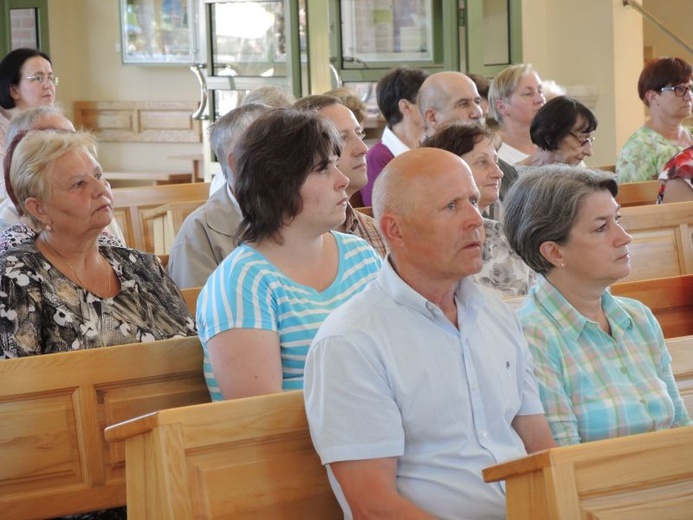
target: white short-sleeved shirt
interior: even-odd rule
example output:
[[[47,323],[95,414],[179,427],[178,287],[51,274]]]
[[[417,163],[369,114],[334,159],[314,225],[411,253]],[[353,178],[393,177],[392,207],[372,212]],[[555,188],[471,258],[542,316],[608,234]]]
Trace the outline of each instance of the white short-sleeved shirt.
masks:
[[[498,157],[503,160],[510,164],[515,164],[529,157],[529,155],[503,142],[498,151]]]
[[[485,467],[526,454],[522,441],[510,424],[517,415],[543,414],[529,351],[516,317],[509,307],[470,280],[461,281],[456,290],[459,329],[453,326],[440,309],[405,284],[387,261],[376,280],[326,319],[311,345],[306,364],[304,388],[307,414],[314,443],[324,465],[339,461],[398,457],[397,486],[401,494],[438,518],[505,518],[505,494],[500,483],[485,484],[481,472]],[[333,488],[348,518],[352,517],[338,483],[328,470]]]

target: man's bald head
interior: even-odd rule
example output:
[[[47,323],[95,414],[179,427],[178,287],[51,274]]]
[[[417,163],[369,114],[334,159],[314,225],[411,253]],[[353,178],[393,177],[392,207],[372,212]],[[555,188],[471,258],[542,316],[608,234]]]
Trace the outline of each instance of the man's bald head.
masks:
[[[446,172],[460,169],[471,173],[469,166],[458,156],[442,149],[430,148],[418,148],[406,152],[390,161],[376,179],[373,192],[373,207],[374,217],[378,220],[386,212],[402,216],[414,210],[418,204],[417,195],[421,193],[421,188],[434,178]]]
[[[429,76],[421,86],[418,96],[418,105],[425,123],[427,134],[431,136],[439,126],[447,122],[457,120],[482,122],[481,98],[473,81],[463,73],[452,71],[444,71]]]

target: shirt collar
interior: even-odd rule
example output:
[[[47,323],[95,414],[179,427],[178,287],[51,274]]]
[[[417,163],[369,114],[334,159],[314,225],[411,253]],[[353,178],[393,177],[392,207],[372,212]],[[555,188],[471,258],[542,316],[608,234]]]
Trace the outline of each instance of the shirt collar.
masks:
[[[433,318],[443,316],[442,310],[436,305],[428,300],[416,291],[399,276],[392,265],[389,253],[379,274],[379,283],[385,292],[398,304],[409,308],[428,317]],[[454,292],[457,305],[458,320],[459,328],[461,329],[475,322],[477,314],[488,296],[471,278],[465,277],[456,283]],[[443,318],[448,323],[447,318]]]
[[[392,130],[388,127],[386,127],[383,132],[381,139],[381,141],[392,153],[395,157],[405,152],[410,150],[410,148],[400,140]]]
[[[358,225],[358,222],[356,212],[350,203],[347,203],[346,209],[345,228],[345,233],[352,234],[354,233]]]
[[[556,287],[542,275],[537,275],[536,283],[530,293],[538,306],[543,307],[548,314],[554,319],[564,335],[573,341],[577,340],[583,329],[589,324],[598,325],[583,315],[569,303]],[[617,300],[607,289],[602,296],[602,306],[612,328],[612,334],[618,334],[614,329],[628,330],[633,326],[632,320],[627,312],[622,307]]]

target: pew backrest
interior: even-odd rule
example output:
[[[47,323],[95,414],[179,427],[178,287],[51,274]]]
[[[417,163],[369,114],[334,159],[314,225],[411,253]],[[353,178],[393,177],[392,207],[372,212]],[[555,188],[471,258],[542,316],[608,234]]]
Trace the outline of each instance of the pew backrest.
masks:
[[[169,203],[207,200],[209,193],[209,183],[190,183],[183,184],[118,188],[113,188],[114,210],[115,218],[122,231],[128,246],[151,253],[155,252],[152,221],[144,219],[144,211]]]
[[[613,284],[610,289],[612,294],[632,298],[640,301],[652,310],[663,331],[666,338],[673,338],[693,334],[693,274],[643,280],[626,281]]]
[[[161,411],[106,429],[106,439],[115,442],[126,441],[128,517],[134,519],[194,518],[199,519],[225,518],[322,519],[342,518],[343,514],[331,490],[326,473],[313,447],[309,433],[301,391],[282,393]]]
[[[674,338],[667,340],[667,347],[672,357],[672,369],[679,391],[688,411],[689,415],[693,418],[693,335],[678,338]]]
[[[655,204],[661,184],[656,180],[651,181],[647,181],[619,184],[618,189],[618,193],[616,199],[619,204],[623,207],[637,206],[644,205]]]
[[[125,505],[124,444],[106,443],[103,431],[106,426],[164,408],[208,402],[209,396],[202,370],[202,350],[197,336],[150,343],[135,344],[21,358],[0,361],[0,517],[7,519],[49,518]]]
[[[686,274],[693,274],[693,242],[691,238],[693,227],[693,201],[659,205],[646,205],[621,208],[621,224],[628,233],[632,235],[633,240],[629,247],[632,267],[631,273],[624,281],[656,278]]]
[[[195,317],[196,315],[196,306],[198,297],[202,288],[200,287],[196,287],[192,288],[185,288],[181,289],[181,292],[188,308],[192,316]]]

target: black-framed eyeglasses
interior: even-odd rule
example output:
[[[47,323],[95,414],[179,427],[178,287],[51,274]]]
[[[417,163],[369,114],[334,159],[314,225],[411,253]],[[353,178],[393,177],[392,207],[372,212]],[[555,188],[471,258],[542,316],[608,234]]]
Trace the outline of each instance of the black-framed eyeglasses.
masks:
[[[31,82],[35,82],[41,84],[42,86],[47,84],[49,82],[56,86],[59,84],[59,78],[51,74],[45,75],[42,73],[38,73],[33,75],[25,77],[25,79]]]
[[[582,148],[588,144],[589,144],[593,143],[596,138],[595,136],[591,135],[590,135],[586,137],[580,137],[571,131],[571,132],[568,133],[575,138],[579,143]]]
[[[659,92],[668,91],[673,91],[676,97],[683,98],[689,90],[693,96],[693,85],[677,85],[673,86],[662,87]]]

